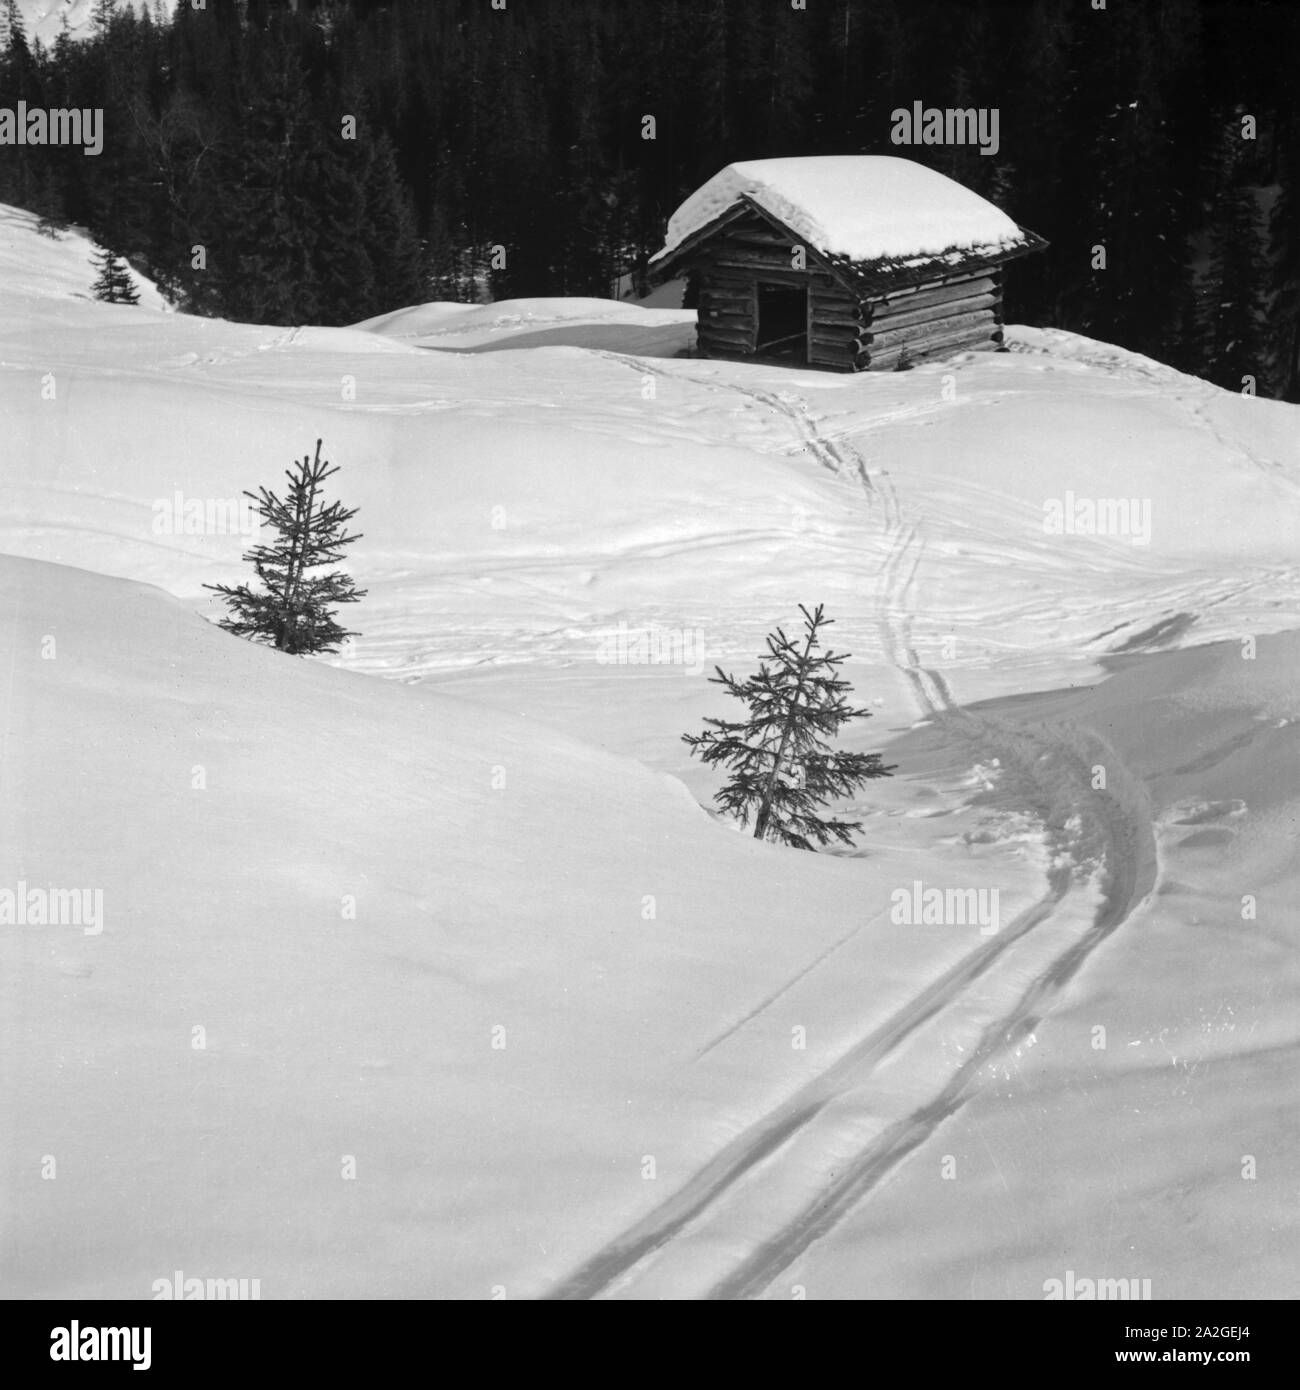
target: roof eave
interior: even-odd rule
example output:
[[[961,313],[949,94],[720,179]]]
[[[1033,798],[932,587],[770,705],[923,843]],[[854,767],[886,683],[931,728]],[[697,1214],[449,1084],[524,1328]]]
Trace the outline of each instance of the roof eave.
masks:
[[[975,271],[996,269],[1011,261],[1046,248],[1047,241],[1026,228],[1019,228],[1023,239],[1008,246],[971,248],[964,251],[950,251],[922,258],[913,258],[891,267],[888,263],[842,261],[842,275],[851,281],[855,290],[867,297],[882,296],[927,281],[957,278]]]
[[[650,260],[647,277],[652,285],[660,285],[680,274],[700,247],[720,230],[746,213],[753,212],[791,238],[791,245],[805,245],[821,266],[846,288],[860,294],[870,286],[873,294],[885,289],[900,289],[922,280],[960,275],[978,268],[994,268],[1047,247],[1050,243],[1027,228],[1019,227],[1023,240],[1000,248],[972,248],[953,264],[944,264],[951,251],[912,259],[895,271],[880,269],[881,261],[856,261],[827,252],[795,235],[791,229],[744,193],[730,207],[671,249]]]
[[[700,245],[729,223],[736,220],[748,210],[743,199],[739,199],[720,214],[670,250],[661,251],[651,258],[647,267],[647,277],[652,285],[659,285],[675,277],[679,266]]]
[[[725,226],[745,215],[754,213],[789,239],[791,246],[803,246],[826,272],[830,274],[847,289],[852,289],[853,285],[821,248],[809,243],[747,194],[743,193],[724,212],[686,238],[669,252],[662,252],[649,262],[648,279],[652,285],[660,285],[676,276],[698,248]]]

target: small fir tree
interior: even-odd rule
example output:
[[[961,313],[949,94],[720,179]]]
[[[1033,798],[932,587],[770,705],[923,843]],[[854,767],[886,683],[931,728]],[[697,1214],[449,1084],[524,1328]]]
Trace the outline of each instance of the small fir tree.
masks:
[[[851,686],[836,673],[848,654],[822,650],[821,630],[831,623],[820,604],[811,612],[800,604],[805,623],[802,641],[794,642],[780,629],[767,637],[767,654],[755,675],[741,683],[718,667],[712,681],[749,706],[750,718],[738,723],[706,718],[711,728],[699,735],[683,735],[683,739],[704,762],[731,768],[731,778],[714,797],[720,808],[746,826],[753,817],[755,837],[809,850],[834,840],[847,845],[861,824],[816,816],[815,810],[834,798],[847,795],[867,780],[891,775],[894,766],[884,766],[878,754],[830,751],[823,736],[834,736],[848,720],[871,717],[869,710],[852,708],[844,698]]]
[[[96,252],[96,262],[99,268],[99,274],[92,287],[92,293],[97,300],[110,303],[136,305],[139,301],[139,296],[125,262],[109,250],[104,249]]]
[[[252,563],[265,592],[255,592],[247,586],[204,585],[222,595],[232,612],[219,625],[236,635],[267,643],[288,654],[333,652],[344,639],[358,634],[344,630],[334,619],[333,605],[358,601],[367,591],[356,589],[350,576],[340,570],[317,576],[308,572],[341,561],[343,549],[361,537],[345,533],[345,525],[357,512],[336,502],[325,505],[319,496],[323,483],[339,469],[320,459],[322,441],[317,439],[314,459],[305,457],[286,473],[290,487],[284,500],[262,487],[257,495],[244,493],[254,503],[263,523],[274,528],[278,536],[273,544],[255,546],[242,557]]]

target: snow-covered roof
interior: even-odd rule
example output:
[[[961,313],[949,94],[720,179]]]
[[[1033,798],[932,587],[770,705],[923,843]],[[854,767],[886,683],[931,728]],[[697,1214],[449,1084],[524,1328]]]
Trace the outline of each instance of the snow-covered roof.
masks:
[[[977,248],[1006,249],[1026,243],[1026,233],[1000,209],[958,183],[922,164],[893,156],[812,156],[745,161],[728,165],[686,200],[670,218],[665,246],[652,260],[652,264],[670,256],[681,244],[747,197],[815,250],[856,262],[909,258]]]

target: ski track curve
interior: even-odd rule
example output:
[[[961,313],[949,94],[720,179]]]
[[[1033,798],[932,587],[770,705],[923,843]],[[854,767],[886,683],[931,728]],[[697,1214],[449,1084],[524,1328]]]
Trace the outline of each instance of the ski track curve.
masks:
[[[710,1300],[749,1299],[759,1295],[814,1243],[830,1232],[974,1094],[984,1067],[1036,1030],[1058,995],[1096,950],[1154,890],[1158,867],[1153,821],[1145,790],[1098,735],[1068,726],[1019,727],[960,708],[942,674],[921,664],[912,639],[911,600],[925,547],[920,522],[907,521],[887,473],[872,474],[849,440],[826,440],[802,398],[706,381],[620,354],[592,348],[594,353],[642,371],[710,389],[738,391],[786,418],[809,454],[825,468],[860,481],[869,504],[878,504],[889,549],[878,582],[880,643],[886,658],[908,681],[921,716],[974,757],[998,760],[1004,779],[1046,827],[1054,861],[1047,891],[993,939],[963,958],[819,1074],[728,1143],[667,1200],[595,1253],[544,1295],[547,1300],[591,1299],[608,1290],[689,1227],[696,1225],[731,1190],[805,1129],[845,1087],[864,1085],[875,1067],[994,966],[1009,948],[1051,917],[1072,889],[1074,869],[1090,864],[1102,869],[1103,900],[1089,928],[1031,981],[1010,1011],[986,1025],[977,1046],[934,1095],[854,1155],[832,1182],[780,1229],[770,1235],[704,1295]],[[1110,791],[1095,791],[1089,779],[1098,761],[1110,770]],[[760,1006],[723,1036],[729,1036],[764,1006]]]

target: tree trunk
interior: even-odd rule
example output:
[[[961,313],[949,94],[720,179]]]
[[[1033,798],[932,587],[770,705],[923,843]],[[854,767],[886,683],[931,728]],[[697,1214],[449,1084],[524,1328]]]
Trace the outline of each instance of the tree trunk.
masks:
[[[801,665],[800,676],[783,726],[781,740],[762,798],[756,820],[754,838],[763,839],[769,822],[773,794],[777,776],[782,765],[799,705],[799,697],[802,692],[806,662],[816,635],[816,622],[810,628]]]

